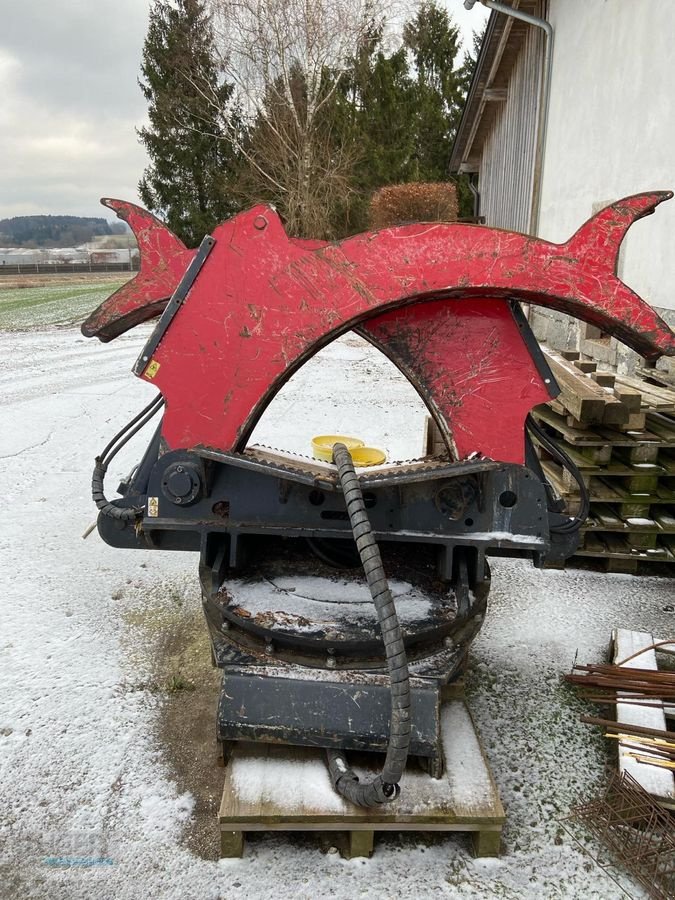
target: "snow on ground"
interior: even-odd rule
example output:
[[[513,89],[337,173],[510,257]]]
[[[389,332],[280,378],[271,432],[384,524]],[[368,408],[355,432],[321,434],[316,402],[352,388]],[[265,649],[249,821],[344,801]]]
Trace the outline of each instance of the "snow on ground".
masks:
[[[3,582],[0,637],[0,896],[43,898],[234,898],[399,897],[614,898],[618,887],[578,850],[559,823],[573,801],[591,798],[601,786],[608,755],[601,738],[577,722],[582,705],[558,680],[578,653],[581,661],[603,660],[612,627],[621,626],[671,635],[674,580],[573,572],[541,572],[520,561],[495,560],[488,619],[474,647],[470,684],[472,709],[508,813],[501,860],[472,860],[466,837],[379,835],[373,860],[344,861],[335,853],[324,853],[315,840],[292,834],[252,839],[243,860],[216,862],[195,857],[184,846],[194,800],[178,789],[155,732],[162,696],[143,685],[142,646],[134,647],[117,601],[121,594],[150,610],[160,623],[177,591],[196,606],[197,559],[191,555],[115,551],[93,535],[85,542],[80,536],[94,517],[88,489],[93,458],[117,429],[150,399],[153,389],[129,374],[147,328],[107,345],[86,341],[72,328],[0,335],[0,406],[2,410],[0,491],[5,506],[0,529]],[[409,387],[360,342],[350,337],[333,346],[289,384],[255,435],[258,440],[302,451],[316,432],[346,431],[385,448],[395,459],[420,453],[422,412]],[[145,443],[140,437],[109,477],[110,486],[131,467]]]
[[[360,438],[369,446],[375,446],[385,451],[389,461],[419,458],[424,455],[424,424],[426,410],[413,387],[388,361],[365,341],[355,335],[349,335],[316,356],[308,368],[304,368],[282,388],[252,434],[251,442],[311,456],[311,437],[324,434],[339,434]]]

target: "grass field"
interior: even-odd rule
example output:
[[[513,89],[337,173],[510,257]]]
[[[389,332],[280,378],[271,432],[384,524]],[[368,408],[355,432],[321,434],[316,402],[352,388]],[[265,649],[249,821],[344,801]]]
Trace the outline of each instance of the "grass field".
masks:
[[[78,324],[107,297],[125,282],[127,278],[103,279],[93,277],[84,281],[78,279],[67,282],[34,284],[28,281],[18,286],[16,279],[8,284],[0,284],[0,331],[25,331],[48,326],[64,326]]]

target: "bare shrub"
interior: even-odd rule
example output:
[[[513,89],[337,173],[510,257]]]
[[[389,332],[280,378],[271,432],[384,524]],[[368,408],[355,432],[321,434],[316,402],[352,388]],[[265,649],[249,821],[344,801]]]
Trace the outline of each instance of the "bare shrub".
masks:
[[[385,187],[378,190],[372,195],[369,207],[369,218],[371,227],[378,229],[408,222],[424,221],[431,222],[453,222],[457,220],[458,208],[456,189],[453,183],[422,183],[413,182]]]

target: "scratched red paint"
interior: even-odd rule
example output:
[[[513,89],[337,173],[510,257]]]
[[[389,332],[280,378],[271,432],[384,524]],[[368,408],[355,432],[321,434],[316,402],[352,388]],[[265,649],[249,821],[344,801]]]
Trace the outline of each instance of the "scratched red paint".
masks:
[[[632,221],[650,212],[671,193],[658,192],[630,197],[600,212],[562,246],[514,233],[476,226],[436,224],[410,225],[357,236],[336,244],[289,240],[275,212],[262,205],[239,215],[214,230],[216,244],[152,358],[160,365],[154,380],[167,400],[162,433],[170,448],[205,446],[226,450],[241,449],[262,412],[283,383],[311,354],[349,328],[362,326],[380,334],[382,348],[427,392],[431,408],[449,419],[453,439],[466,432],[472,439],[463,447],[494,455],[495,415],[471,420],[471,403],[502,403],[476,375],[471,390],[459,390],[472,365],[452,363],[452,357],[479,353],[481,345],[454,327],[463,319],[475,326],[477,304],[492,304],[497,329],[507,329],[498,340],[522,361],[523,346],[514,342],[505,323],[503,298],[516,298],[568,312],[607,330],[647,357],[675,353],[675,336],[653,310],[612,274],[620,241]],[[151,296],[153,306],[175,272],[174,288],[192,256],[171,234],[171,265],[165,268],[161,286],[153,284],[150,270],[134,295],[137,279],[102,305],[84,325],[85,332],[109,338],[157,312],[145,306]],[[449,307],[455,336],[449,347],[433,340],[434,326],[424,315],[429,352],[410,353],[410,340],[396,342],[396,328],[409,329],[413,318],[404,305],[421,302],[434,309],[440,336],[441,310]],[[500,408],[513,439],[501,448],[504,461],[522,461],[522,407],[541,401],[543,388],[521,364],[521,378],[512,392],[523,397],[517,415],[508,416],[509,406]],[[156,220],[152,221],[153,246],[146,252],[162,256]],[[506,352],[501,359],[502,382],[511,377],[511,359]],[[496,365],[500,353],[494,350],[489,360]],[[461,395],[463,413],[457,414],[457,398]]]
[[[160,314],[196,252],[188,249],[166,226],[150,213],[134,204],[112,199],[104,198],[101,203],[111,209],[132,228],[138,244],[140,255],[140,272],[134,278],[111,295],[83,324],[82,331],[85,336],[98,336],[103,342],[108,341],[138,324]]]
[[[551,396],[523,340],[507,302],[495,299],[469,299],[454,303],[440,300],[412,305],[369,319],[358,330],[391,358],[416,386],[442,429],[447,426],[446,438],[460,460],[475,451],[494,459],[522,464],[524,460],[524,421],[532,407],[548,401]]]

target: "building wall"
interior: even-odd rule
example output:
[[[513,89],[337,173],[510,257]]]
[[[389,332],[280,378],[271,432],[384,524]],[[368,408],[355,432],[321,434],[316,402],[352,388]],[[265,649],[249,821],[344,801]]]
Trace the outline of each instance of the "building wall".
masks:
[[[530,28],[510,76],[507,100],[498,104],[493,124],[483,144],[480,168],[481,213],[489,226],[524,232],[529,231],[539,95],[540,91],[539,78],[532,78],[532,72],[540,73],[543,45],[541,28]]]
[[[554,29],[554,55],[539,231],[541,237],[558,242],[565,241],[599,206],[627,195],[655,189],[675,189],[675,0],[549,0],[549,19]],[[619,276],[653,307],[675,311],[675,200],[662,204],[655,213],[632,226],[623,244]]]

